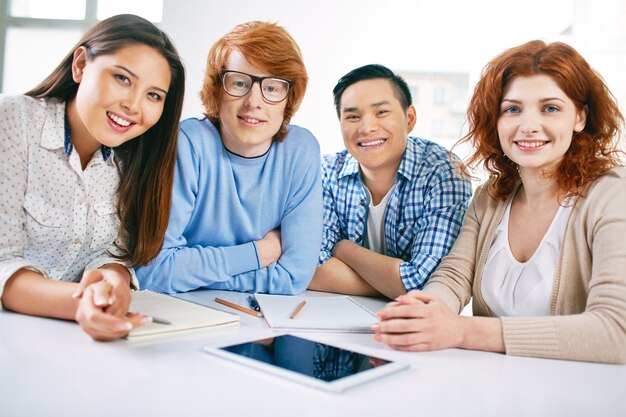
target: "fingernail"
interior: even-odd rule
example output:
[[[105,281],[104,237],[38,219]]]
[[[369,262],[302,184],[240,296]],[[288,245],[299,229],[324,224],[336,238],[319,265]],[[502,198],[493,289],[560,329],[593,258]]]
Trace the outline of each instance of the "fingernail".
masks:
[[[380,329],[380,325],[378,324],[373,324],[371,327],[373,331],[378,332]]]
[[[116,297],[115,296],[111,296],[108,301],[109,305],[115,304],[114,303],[116,299]]]
[[[130,331],[133,329],[133,326],[131,322],[125,322],[125,330]]]
[[[374,335],[374,340],[378,341],[379,342],[383,341],[382,340],[382,336],[381,335],[377,333],[377,334]]]
[[[79,298],[80,293],[78,292],[73,293],[71,296],[73,299]]]
[[[151,316],[145,316],[140,320],[139,324],[142,325],[144,325],[152,322],[153,320]]]

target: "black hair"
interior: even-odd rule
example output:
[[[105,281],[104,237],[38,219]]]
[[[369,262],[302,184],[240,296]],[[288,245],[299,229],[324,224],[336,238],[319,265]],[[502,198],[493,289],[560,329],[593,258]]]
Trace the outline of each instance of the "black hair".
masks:
[[[396,97],[400,102],[402,107],[405,112],[412,103],[412,97],[408,86],[405,80],[385,66],[377,64],[369,64],[355,69],[340,78],[333,90],[334,102],[338,116],[340,116],[340,104],[343,93],[348,87],[360,81],[375,79],[386,79],[391,83]]]

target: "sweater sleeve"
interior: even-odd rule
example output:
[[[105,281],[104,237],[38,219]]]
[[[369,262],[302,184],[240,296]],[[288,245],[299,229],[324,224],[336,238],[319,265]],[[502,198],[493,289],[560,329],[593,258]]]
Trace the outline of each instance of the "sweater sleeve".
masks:
[[[600,187],[588,195],[589,200],[584,204],[590,209],[578,219],[583,223],[571,225],[580,231],[581,241],[576,242],[576,253],[568,252],[564,257],[576,257],[579,265],[582,259],[588,259],[590,263],[591,277],[585,277],[582,268],[579,275],[563,269],[560,280],[569,280],[568,285],[576,285],[570,281],[580,278],[587,293],[585,310],[579,314],[534,318],[502,317],[504,339],[507,354],[595,362],[626,363],[626,258],[626,247],[621,243],[626,235],[626,178],[622,177],[617,181],[609,181],[612,185]],[[585,299],[585,294],[568,294],[567,298],[561,294],[562,310],[574,310],[576,301]],[[559,292],[566,284],[561,283]]]
[[[323,230],[321,246],[318,263],[320,266],[332,257],[332,251],[334,247],[340,239],[340,229],[339,218],[337,214],[336,202],[333,193],[333,185],[336,185],[336,155],[328,155],[323,158],[322,169],[322,184],[323,206]]]
[[[489,196],[479,188],[466,213],[462,227],[457,239],[449,253],[442,260],[437,269],[431,276],[423,290],[437,295],[449,306],[452,311],[459,313],[467,304],[471,298],[475,272],[476,255],[478,248],[478,238],[481,225],[477,215],[476,206]]]
[[[316,268],[322,235],[322,198],[320,156],[319,145],[313,136],[307,131],[304,137],[287,138],[286,140],[301,140],[293,156],[296,160],[294,175],[290,178],[283,178],[286,189],[292,190],[288,204],[280,224],[282,247],[283,252],[279,260],[265,268],[261,268],[237,275],[230,280],[213,284],[208,288],[217,289],[282,294],[296,294],[305,290],[310,282]]]

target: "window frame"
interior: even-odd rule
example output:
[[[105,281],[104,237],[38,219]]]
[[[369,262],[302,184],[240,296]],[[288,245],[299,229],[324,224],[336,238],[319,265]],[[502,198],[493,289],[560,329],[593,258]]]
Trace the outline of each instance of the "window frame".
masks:
[[[6,35],[9,28],[17,28],[36,29],[40,28],[47,29],[78,29],[85,32],[98,22],[97,15],[97,4],[98,0],[85,0],[85,15],[84,19],[48,19],[24,17],[16,17],[10,15],[10,4],[11,0],[0,0],[0,89],[2,88],[4,79],[4,69],[6,49]]]

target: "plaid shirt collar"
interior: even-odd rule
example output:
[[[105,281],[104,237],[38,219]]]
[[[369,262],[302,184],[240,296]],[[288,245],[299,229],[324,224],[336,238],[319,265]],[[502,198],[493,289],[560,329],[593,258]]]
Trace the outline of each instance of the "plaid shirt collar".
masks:
[[[421,161],[421,151],[418,147],[415,140],[409,136],[407,139],[407,147],[404,152],[399,168],[398,167],[397,175],[402,177],[409,181],[412,181],[417,166]],[[348,156],[338,175],[339,180],[344,177],[355,175],[359,175],[360,171],[358,161],[351,155]],[[406,156],[418,155],[418,151],[420,150],[419,157],[415,159]]]

